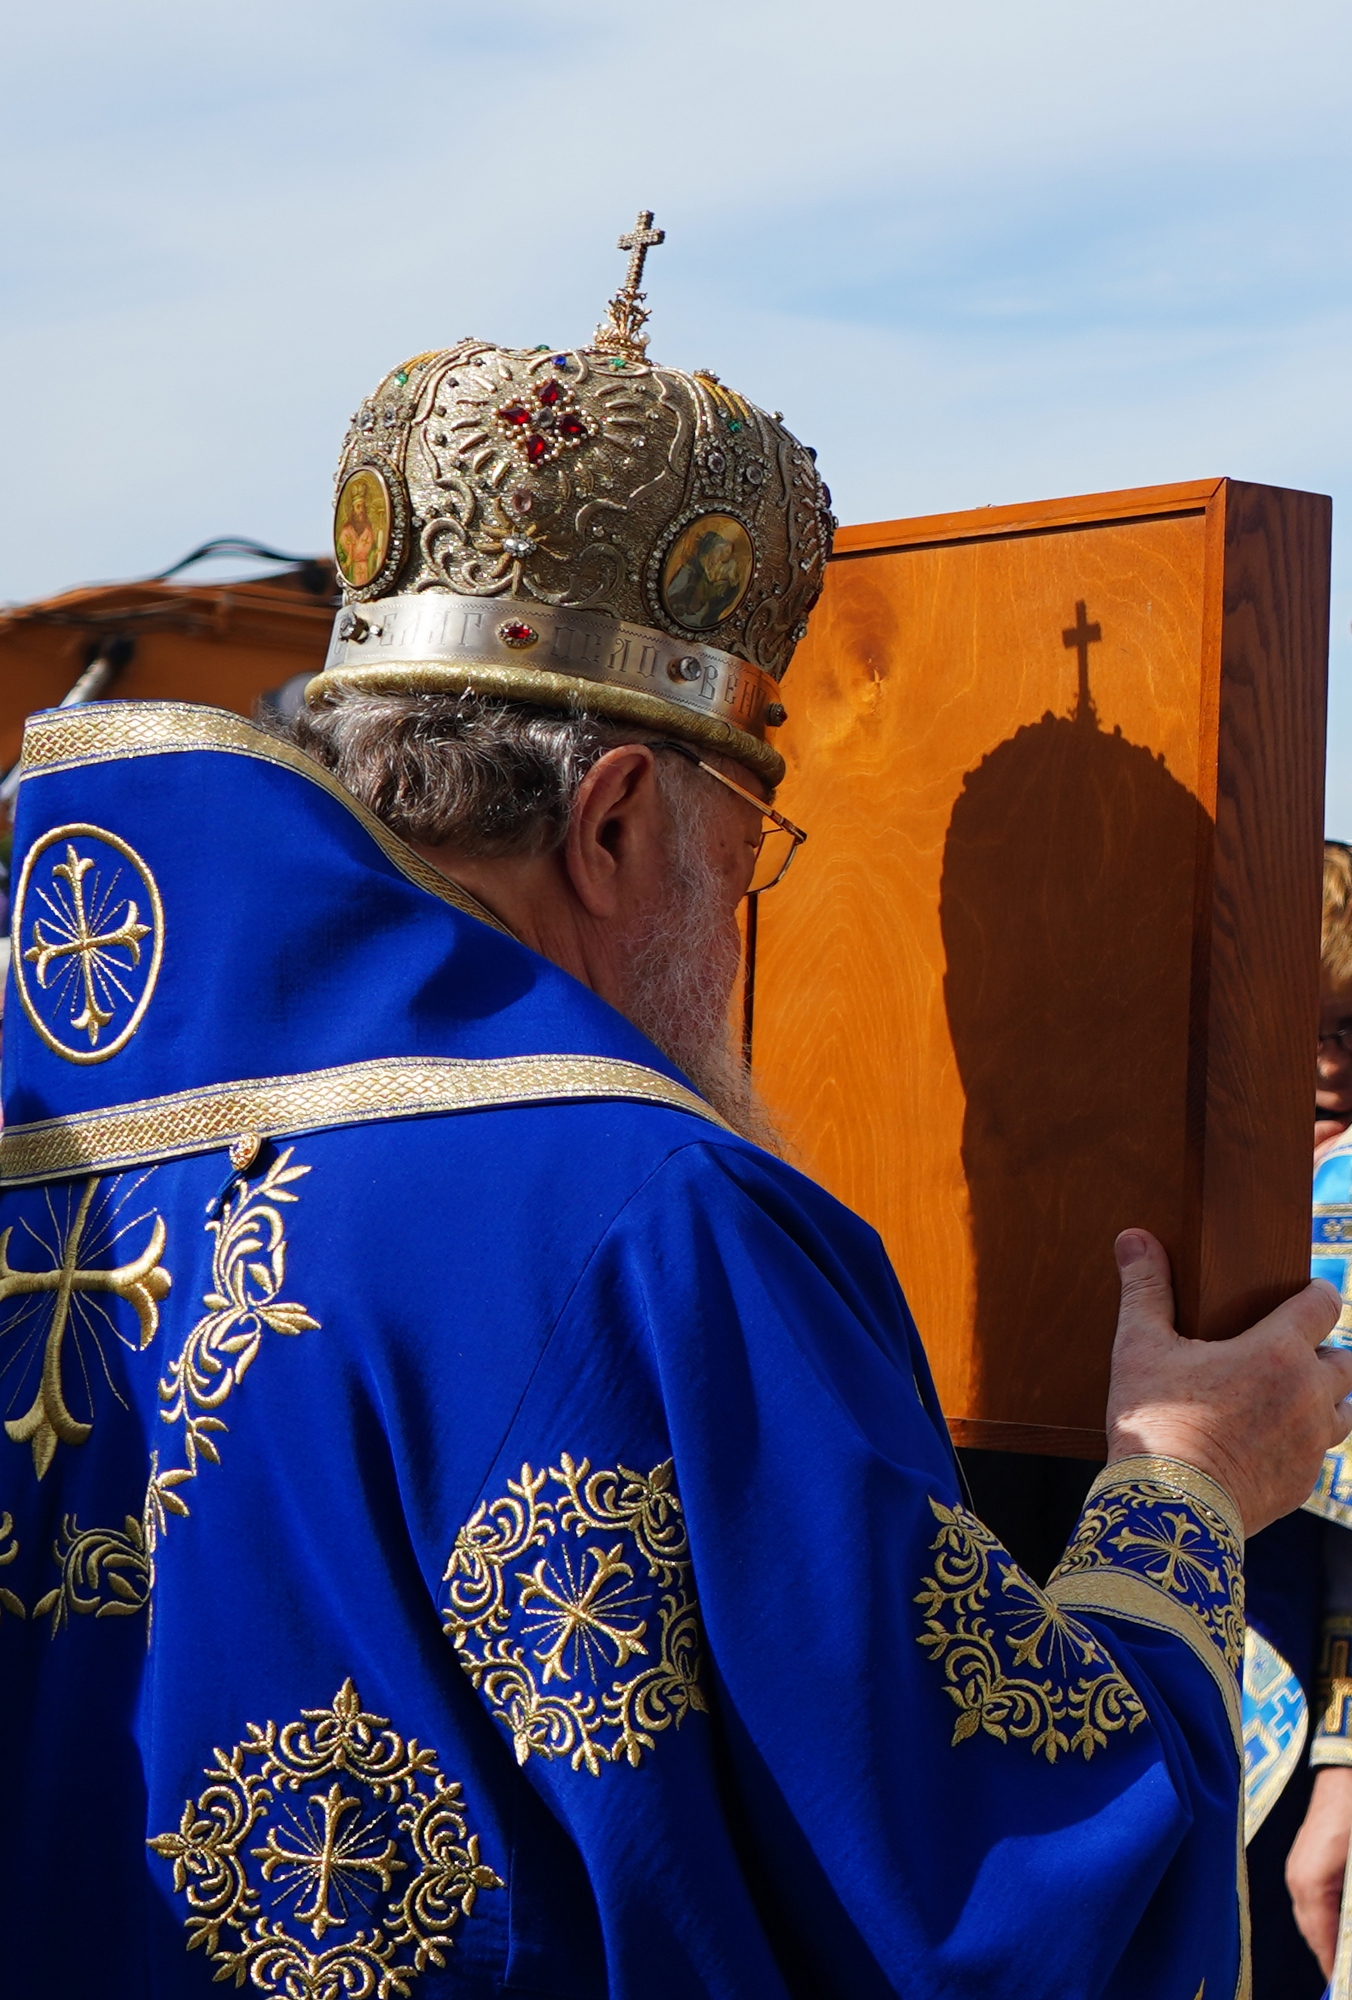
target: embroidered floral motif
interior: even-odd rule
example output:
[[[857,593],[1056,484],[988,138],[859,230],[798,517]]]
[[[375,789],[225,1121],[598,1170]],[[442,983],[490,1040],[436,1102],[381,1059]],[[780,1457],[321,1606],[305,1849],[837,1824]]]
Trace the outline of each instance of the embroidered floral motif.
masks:
[[[1134,1730],[1146,1716],[1141,1700],[1088,1630],[1067,1615],[1019,1569],[984,1524],[961,1507],[950,1508],[931,1498],[929,1503],[940,1530],[931,1546],[936,1568],[915,1599],[927,1615],[918,1643],[944,1671],[946,1691],[959,1710],[952,1740],[955,1746],[982,1730],[998,1740],[1030,1740],[1032,1751],[1053,1764],[1060,1753],[1079,1750],[1087,1760],[1118,1730]]]
[[[311,1169],[291,1164],[294,1149],[289,1148],[276,1157],[257,1181],[238,1180],[220,1215],[205,1225],[214,1238],[212,1287],[204,1296],[205,1315],[198,1320],[159,1386],[163,1423],[183,1426],[184,1464],[161,1469],[159,1450],[153,1452],[140,1520],[128,1515],[123,1528],[80,1528],[74,1515],[66,1516],[52,1554],[61,1571],[61,1582],[34,1606],[33,1617],[51,1614],[54,1635],[71,1614],[110,1616],[137,1614],[151,1603],[155,1578],[155,1555],[172,1516],[187,1517],[190,1509],[179,1489],[198,1476],[199,1460],[220,1464],[217,1436],[228,1428],[216,1412],[223,1406],[258,1356],[265,1328],[286,1335],[319,1327],[303,1306],[280,1298],[285,1281],[287,1243],[281,1205],[299,1199],[290,1186]],[[153,1299],[168,1292],[168,1273],[154,1272],[163,1283],[141,1315],[143,1348],[155,1331]],[[133,1272],[164,1247],[163,1225],[157,1216],[151,1244]]]
[[[1242,1549],[1225,1517],[1199,1493],[1180,1492],[1177,1483],[1138,1475],[1114,1479],[1111,1468],[1092,1489],[1073,1538],[1050,1583],[1052,1589],[1062,1579],[1105,1568],[1136,1575],[1198,1619],[1232,1671],[1237,1674],[1243,1655],[1245,1634]]]
[[[215,1750],[203,1793],[185,1803],[178,1828],[150,1839],[151,1849],[173,1863],[173,1889],[187,1898],[188,1950],[201,1947],[218,1968],[215,1977],[289,2000],[384,2000],[407,1995],[417,1974],[445,1964],[457,1923],[471,1914],[479,1892],[505,1886],[480,1857],[478,1835],[470,1833],[460,1787],[437,1769],[436,1753],[398,1735],[383,1717],[366,1713],[350,1678],[327,1710],[304,1711],[300,1721],[248,1725],[245,1739],[228,1751]]]
[[[101,1617],[135,1615],[147,1607],[153,1582],[153,1566],[140,1520],[128,1515],[122,1530],[98,1528],[81,1531],[74,1515],[65,1516],[53,1553],[61,1571],[61,1582],[34,1605],[34,1618],[51,1615],[53,1637],[71,1613]]]
[[[19,1551],[19,1542],[13,1531],[13,1516],[7,1512],[0,1516],[0,1568],[4,1568],[17,1558]],[[22,1601],[9,1589],[0,1586],[0,1614],[7,1613],[20,1619],[26,1618],[27,1614]]]
[[[595,1471],[562,1453],[558,1466],[536,1472],[527,1464],[503,1497],[481,1504],[458,1535],[444,1577],[449,1587],[444,1623],[469,1677],[513,1739],[517,1759],[569,1757],[573,1768],[598,1774],[603,1764],[625,1759],[636,1768],[657,1734],[706,1705],[699,1683],[700,1632],[686,1532],[670,1459],[645,1476],[624,1467]]]
[[[208,1221],[207,1230],[214,1236],[212,1289],[204,1295],[205,1316],[198,1321],[159,1387],[164,1423],[183,1423],[186,1467],[155,1475],[153,1482],[167,1512],[188,1513],[171,1489],[197,1475],[199,1456],[219,1465],[219,1453],[211,1435],[229,1428],[213,1413],[224,1405],[257,1358],[265,1328],[288,1336],[319,1327],[302,1306],[278,1298],[285,1280],[286,1250],[285,1225],[278,1205],[299,1199],[288,1187],[311,1171],[307,1166],[290,1166],[294,1148],[285,1149],[255,1185],[240,1179],[218,1219]]]

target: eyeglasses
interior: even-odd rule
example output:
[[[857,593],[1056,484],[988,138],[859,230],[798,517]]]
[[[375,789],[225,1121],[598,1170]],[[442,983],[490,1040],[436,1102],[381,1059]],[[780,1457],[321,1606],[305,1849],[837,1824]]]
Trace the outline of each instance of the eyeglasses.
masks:
[[[762,817],[762,828],[756,847],[756,860],[746,894],[754,896],[774,887],[783,879],[798,847],[807,837],[806,832],[704,760],[691,747],[674,740],[665,739],[652,742],[649,747],[655,750],[669,750],[695,766],[755,809]]]

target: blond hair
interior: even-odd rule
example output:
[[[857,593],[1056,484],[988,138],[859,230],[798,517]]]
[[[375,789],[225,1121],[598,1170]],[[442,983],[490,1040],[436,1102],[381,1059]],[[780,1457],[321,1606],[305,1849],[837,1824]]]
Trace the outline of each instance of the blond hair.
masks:
[[[1321,930],[1321,970],[1326,978],[1341,985],[1352,984],[1352,845],[1327,839],[1324,844],[1322,925]]]

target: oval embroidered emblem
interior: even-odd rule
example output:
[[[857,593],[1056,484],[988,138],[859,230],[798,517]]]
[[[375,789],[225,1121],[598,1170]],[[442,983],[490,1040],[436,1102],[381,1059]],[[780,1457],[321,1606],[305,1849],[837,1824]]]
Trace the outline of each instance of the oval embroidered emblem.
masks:
[[[121,837],[92,825],[80,823],[54,828],[35,843],[24,858],[14,900],[12,967],[21,1005],[44,1045],[68,1061],[84,1064],[105,1061],[123,1048],[139,1028],[155,989],[163,954],[164,916],[158,887],[144,860]]]

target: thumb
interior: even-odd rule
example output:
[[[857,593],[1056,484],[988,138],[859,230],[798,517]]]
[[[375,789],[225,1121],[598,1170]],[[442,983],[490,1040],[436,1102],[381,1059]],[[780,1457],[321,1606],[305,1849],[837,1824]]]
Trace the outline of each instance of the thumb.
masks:
[[[1118,1339],[1155,1338],[1174,1331],[1174,1300],[1168,1256],[1160,1242],[1145,1230],[1131,1229],[1119,1234],[1114,1245],[1121,1283],[1121,1298],[1117,1327]]]

